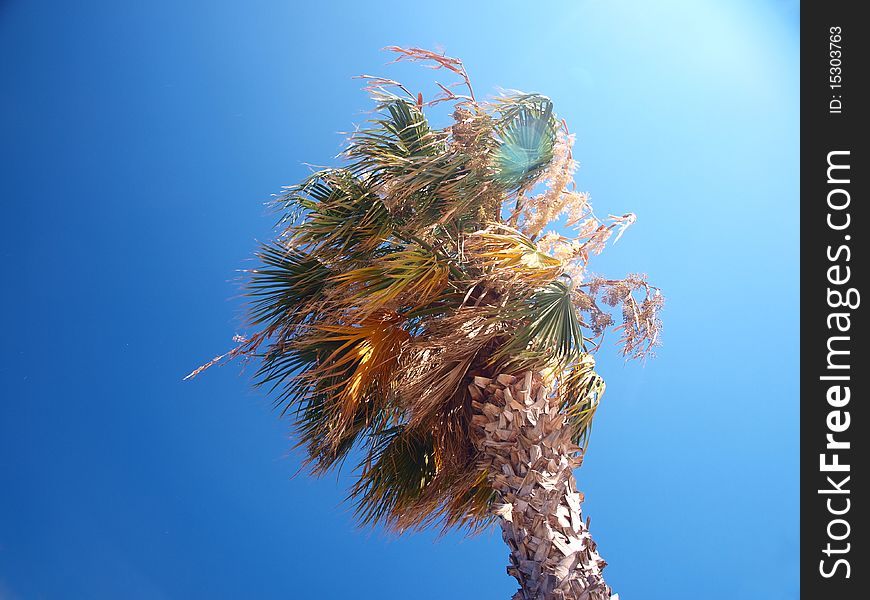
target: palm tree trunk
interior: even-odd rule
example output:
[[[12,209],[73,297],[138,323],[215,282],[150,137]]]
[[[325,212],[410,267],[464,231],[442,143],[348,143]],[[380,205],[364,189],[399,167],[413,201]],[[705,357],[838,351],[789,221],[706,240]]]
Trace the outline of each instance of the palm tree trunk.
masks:
[[[510,549],[510,563],[507,572],[518,580],[520,588],[512,600],[610,600],[613,594],[601,574],[606,564],[599,554],[579,509],[584,496],[577,491],[572,471],[582,461],[557,403],[540,374],[530,371],[516,377],[504,374],[492,379],[477,376],[469,389],[474,400],[472,426],[474,440],[492,485],[499,497],[494,507],[502,528],[504,539]]]

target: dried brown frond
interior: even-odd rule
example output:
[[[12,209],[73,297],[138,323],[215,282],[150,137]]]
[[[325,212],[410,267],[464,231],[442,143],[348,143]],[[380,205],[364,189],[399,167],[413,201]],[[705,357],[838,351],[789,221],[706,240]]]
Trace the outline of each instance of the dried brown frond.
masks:
[[[492,307],[464,307],[427,325],[425,332],[410,342],[407,352],[403,356],[403,365],[401,378],[397,386],[397,396],[401,405],[406,407],[409,425],[415,427],[427,422],[445,407],[449,407],[457,392],[461,393],[464,382],[473,368],[483,364],[492,345],[499,336],[504,334],[504,326],[495,315]]]

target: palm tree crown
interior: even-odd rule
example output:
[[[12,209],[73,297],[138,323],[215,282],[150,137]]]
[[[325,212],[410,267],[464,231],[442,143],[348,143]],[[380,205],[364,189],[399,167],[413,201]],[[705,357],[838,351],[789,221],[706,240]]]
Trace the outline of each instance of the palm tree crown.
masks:
[[[461,61],[423,50],[391,48],[401,60],[420,61],[458,76],[458,84],[440,85],[441,93],[428,103],[393,80],[366,76],[378,115],[349,137],[341,166],[320,171],[284,191],[275,203],[281,215],[276,238],[256,252],[261,266],[247,272],[248,320],[255,331],[224,357],[259,357],[257,383],[272,392],[276,404],[292,421],[312,473],[321,474],[341,465],[354,449],[361,455],[350,495],[361,521],[400,530],[433,524],[480,529],[494,517],[495,492],[470,432],[476,415],[476,384],[503,373],[541,372],[569,425],[575,453],[582,453],[604,385],[590,356],[612,324],[621,332],[621,350],[628,359],[647,355],[659,342],[661,294],[640,274],[613,281],[587,272],[590,257],[600,253],[609,237],[634,222],[634,214],[599,219],[592,211],[588,194],[577,191],[573,182],[572,135],[556,116],[550,99],[537,94],[510,93],[485,102],[476,99]],[[452,123],[437,129],[426,119],[429,106],[452,103]],[[552,222],[573,235],[544,231]]]

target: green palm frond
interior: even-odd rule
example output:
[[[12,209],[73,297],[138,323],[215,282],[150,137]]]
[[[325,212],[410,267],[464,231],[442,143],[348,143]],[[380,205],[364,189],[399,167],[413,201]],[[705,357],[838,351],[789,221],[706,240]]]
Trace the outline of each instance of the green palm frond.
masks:
[[[584,340],[581,323],[576,308],[573,303],[571,288],[567,283],[557,280],[537,289],[529,298],[516,307],[509,310],[507,317],[520,320],[520,324],[505,345],[493,353],[491,364],[511,365],[515,368],[542,368],[554,363],[564,367],[581,358],[584,350]]]
[[[561,403],[561,407],[567,416],[569,425],[573,428],[573,442],[585,450],[588,445],[594,415],[605,389],[605,382],[594,370],[594,361],[587,355],[560,375],[560,384],[557,388]]]
[[[276,394],[275,404],[283,407],[282,414],[293,410],[300,443],[308,448],[309,460],[315,472],[324,472],[337,465],[365,431],[376,431],[388,416],[387,408],[402,346],[409,336],[397,314],[387,318],[371,318],[357,325],[317,323],[304,326],[305,331],[290,339],[280,339],[269,348],[257,373],[257,382]]]
[[[339,434],[334,433],[331,428],[335,413],[332,395],[324,393],[310,395],[304,404],[300,404],[294,414],[296,434],[298,438],[297,447],[304,447],[306,455],[305,463],[310,466],[312,473],[319,475],[340,467],[358,441],[365,436],[365,431],[371,426],[365,411],[359,408],[349,415],[350,421]]]
[[[319,361],[331,354],[339,348],[339,342],[332,343],[322,342],[318,345],[299,343],[295,344],[283,337],[278,337],[260,357],[261,362],[254,376],[256,386],[266,388],[269,394],[273,395],[273,405],[281,410],[282,416],[291,408],[299,409],[304,406],[303,399],[314,397],[316,393],[316,382],[298,382],[295,377],[307,370],[315,367]]]
[[[400,425],[379,431],[370,437],[365,460],[358,467],[359,477],[351,489],[349,498],[355,505],[356,515],[363,524],[381,523],[398,530],[416,529],[439,524],[445,529],[457,526],[466,528],[471,532],[483,530],[492,520],[493,516],[489,509],[497,496],[488,481],[486,470],[478,471],[469,463],[462,463],[461,468],[445,463],[445,450],[441,442],[429,430]]]
[[[538,178],[541,172],[552,159],[556,139],[557,123],[554,117],[552,102],[543,96],[533,95],[523,95],[503,99],[500,106],[501,116],[495,128],[500,143],[494,157],[496,180],[507,188],[512,189],[520,188]]]
[[[316,173],[300,185],[293,188],[281,198],[285,209],[294,214],[301,207],[303,214],[301,222],[287,224],[288,243],[324,258],[339,259],[358,259],[375,250],[389,239],[393,231],[393,224],[388,210],[376,193],[348,171],[343,169],[331,169]]]
[[[382,177],[384,173],[394,173],[403,169],[411,158],[438,155],[444,151],[444,136],[432,131],[424,114],[417,106],[403,99],[396,98],[381,105],[382,118],[370,121],[370,126],[355,133],[345,154],[352,160],[351,170],[355,172],[363,172]]]
[[[401,223],[405,231],[416,234],[430,229],[433,224],[441,224],[475,214],[481,205],[487,201],[488,172],[464,147],[449,144],[447,132],[432,130],[419,107],[403,99],[396,98],[381,105],[382,118],[370,121],[367,127],[354,133],[344,155],[351,161],[349,171],[379,191],[396,222]]]
[[[318,260],[298,250],[280,243],[269,243],[262,246],[256,256],[264,266],[249,271],[249,280],[246,286],[247,294],[251,298],[250,313],[251,324],[272,326],[302,323],[308,316],[310,311],[302,310],[303,306],[319,297],[331,279],[331,270]]]
[[[434,442],[431,435],[423,431],[410,429],[404,426],[397,426],[375,435],[365,461],[360,466],[360,477],[351,490],[350,496],[356,505],[357,516],[363,524],[382,522],[394,513],[401,512],[418,499],[436,475],[436,462]]]

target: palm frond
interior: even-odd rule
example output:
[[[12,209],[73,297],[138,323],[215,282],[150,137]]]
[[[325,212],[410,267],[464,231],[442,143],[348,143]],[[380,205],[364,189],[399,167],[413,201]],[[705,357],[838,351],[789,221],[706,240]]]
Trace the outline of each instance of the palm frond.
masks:
[[[490,146],[484,133],[490,120],[486,114],[478,114],[474,128],[477,142],[472,148],[450,142],[450,136],[443,131],[432,130],[419,107],[403,99],[395,98],[381,104],[383,118],[370,121],[368,127],[354,133],[345,154],[352,161],[348,170],[378,191],[396,221],[401,223],[407,232],[420,233],[434,225],[477,214],[482,205],[491,202],[490,171],[486,165]]]
[[[551,281],[559,275],[563,265],[560,261],[539,250],[534,242],[517,230],[501,224],[497,224],[467,236],[464,249],[473,260],[498,279],[504,280],[519,280],[530,286],[540,285]]]
[[[445,136],[433,131],[420,108],[404,99],[396,98],[382,103],[380,107],[383,118],[370,120],[370,126],[354,133],[345,154],[352,162],[351,171],[357,173],[367,173],[370,177],[383,178],[384,174],[394,174],[403,170],[412,157],[433,156],[443,153]]]
[[[566,282],[556,280],[538,289],[518,307],[508,309],[510,317],[520,320],[521,324],[507,343],[493,354],[493,364],[519,364],[523,361],[531,361],[530,367],[537,363],[538,368],[544,368],[554,363],[564,366],[580,358],[584,350],[584,341],[581,324],[575,307],[572,300],[572,290]]]
[[[454,527],[462,527],[473,533],[483,529],[493,520],[490,507],[496,495],[489,483],[486,470],[476,470],[472,464],[443,465],[437,439],[426,430],[400,425],[372,435],[371,448],[365,460],[358,467],[359,477],[351,489],[349,499],[354,503],[357,517],[364,524],[380,523],[399,531],[440,525],[444,531]]]
[[[401,326],[401,317],[396,313],[378,318],[370,318],[357,325],[342,325],[318,324],[312,327],[310,332],[295,341],[295,345],[315,347],[335,347],[331,353],[318,361],[317,366],[305,372],[301,377],[313,382],[336,381],[333,385],[319,387],[320,392],[334,394],[336,406],[336,419],[343,420],[343,415],[352,414],[371,392],[377,392],[384,395],[389,392],[398,362],[398,356],[403,343],[411,337]]]
[[[320,297],[331,278],[331,270],[318,260],[295,248],[276,242],[262,245],[256,255],[263,266],[249,271],[249,280],[246,285],[246,295],[251,298],[249,312],[251,324],[271,327],[302,323],[308,318],[312,307],[307,310],[302,310],[304,305]]]
[[[520,188],[536,179],[553,157],[553,151],[556,140],[557,123],[554,116],[552,103],[548,98],[533,94],[502,98],[498,107],[501,117],[494,128],[500,143],[494,157],[496,180],[507,188],[514,189]]]
[[[594,370],[594,362],[589,355],[584,355],[579,361],[559,374],[559,380],[556,388],[560,401],[561,409],[566,415],[569,425],[572,429],[572,440],[585,451],[591,432],[593,418],[605,389],[605,382]]]
[[[425,306],[438,297],[448,284],[448,266],[429,253],[419,248],[410,246],[383,256],[366,266],[336,274],[333,278],[337,291],[346,297],[346,304],[354,307],[353,318],[364,319],[386,308],[407,308],[412,309]]]
[[[330,169],[316,173],[302,184],[291,189],[280,199],[286,209],[294,215],[297,207],[303,210],[302,222],[286,224],[287,243],[329,260],[342,259],[358,259],[375,250],[389,239],[393,230],[393,224],[388,210],[376,193],[360,180],[344,169]]]
[[[431,483],[436,473],[435,447],[431,435],[421,430],[410,429],[402,424],[375,435],[365,461],[360,466],[360,476],[352,488],[350,496],[355,503],[357,516],[363,524],[383,522],[393,515],[401,513],[419,499],[425,487]]]
[[[317,323],[307,327],[307,331],[289,340],[278,340],[266,354],[258,374],[258,384],[270,386],[272,391],[280,389],[275,404],[283,406],[283,413],[295,407],[300,444],[306,445],[315,472],[326,471],[345,455],[364,430],[385,416],[385,407],[390,399],[402,346],[411,337],[402,327],[402,318],[396,314],[383,314],[368,319],[357,325]]]
[[[505,332],[495,310],[490,307],[466,307],[454,311],[444,317],[428,322],[420,337],[412,342],[403,358],[400,381],[397,387],[398,401],[408,409],[410,423],[416,426],[439,421],[445,412],[455,405],[454,398],[463,392],[473,368],[484,365],[490,348],[497,346],[497,341]]]

